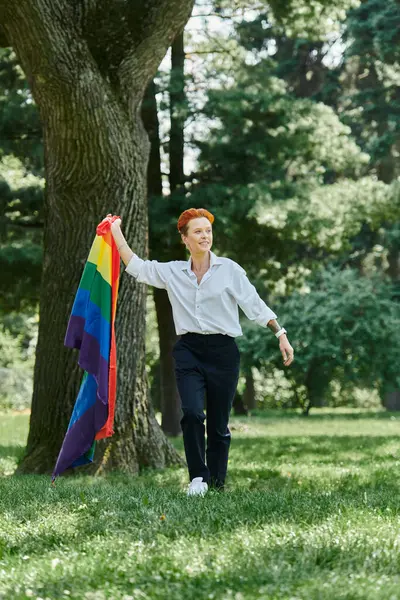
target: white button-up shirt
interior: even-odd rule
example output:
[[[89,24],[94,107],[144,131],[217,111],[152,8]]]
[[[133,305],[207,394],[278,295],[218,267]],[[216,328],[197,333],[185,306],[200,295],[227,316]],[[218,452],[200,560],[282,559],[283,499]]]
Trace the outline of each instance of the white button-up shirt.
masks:
[[[138,281],[166,290],[172,307],[175,328],[177,335],[193,332],[203,334],[221,333],[234,337],[243,335],[239,320],[239,305],[248,318],[266,328],[268,321],[278,317],[259,296],[255,287],[250,282],[246,275],[246,271],[237,263],[229,258],[218,257],[210,250],[210,266],[198,285],[196,276],[191,267],[191,257],[186,261],[159,262],[155,260],[143,260],[134,254],[125,270]]]

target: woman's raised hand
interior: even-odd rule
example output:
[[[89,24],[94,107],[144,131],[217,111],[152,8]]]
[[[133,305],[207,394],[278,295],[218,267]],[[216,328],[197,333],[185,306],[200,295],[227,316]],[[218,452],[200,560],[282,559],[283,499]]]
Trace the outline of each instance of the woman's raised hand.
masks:
[[[111,229],[120,228],[122,223],[122,220],[119,218],[116,219],[116,220],[112,222],[111,227]]]

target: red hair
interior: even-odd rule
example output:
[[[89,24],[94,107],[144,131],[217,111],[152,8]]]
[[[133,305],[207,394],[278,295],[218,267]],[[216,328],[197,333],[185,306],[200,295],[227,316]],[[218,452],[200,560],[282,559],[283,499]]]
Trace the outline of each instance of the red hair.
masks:
[[[208,219],[212,225],[214,221],[214,215],[207,210],[202,208],[197,209],[195,208],[190,208],[181,213],[177,223],[177,228],[181,234],[187,235],[189,221],[193,219],[198,218],[204,217]]]

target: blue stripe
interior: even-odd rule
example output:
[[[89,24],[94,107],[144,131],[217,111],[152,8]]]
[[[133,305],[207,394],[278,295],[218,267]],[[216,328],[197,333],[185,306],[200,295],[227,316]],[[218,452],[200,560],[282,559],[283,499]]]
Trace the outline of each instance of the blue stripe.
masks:
[[[101,314],[101,310],[97,305],[90,301],[90,292],[84,289],[78,288],[72,310],[72,315],[81,317],[85,319],[84,331],[96,338],[99,343],[101,356],[108,362],[110,353],[110,323],[106,321]]]
[[[80,288],[78,288],[73,305],[72,309],[71,314],[78,316],[84,317],[86,316],[87,306],[90,300],[90,291]]]
[[[89,374],[85,371],[77,398],[75,404],[68,428],[68,431],[73,425],[89,408],[95,404],[97,395],[97,384],[93,375]]]

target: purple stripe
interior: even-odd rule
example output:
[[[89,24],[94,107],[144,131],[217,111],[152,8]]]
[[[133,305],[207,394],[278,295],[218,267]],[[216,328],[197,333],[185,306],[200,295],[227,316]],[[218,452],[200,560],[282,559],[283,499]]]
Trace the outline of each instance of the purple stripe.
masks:
[[[88,409],[73,425],[66,433],[57,461],[53,474],[53,478],[57,477],[75,461],[89,450],[96,434],[106,423],[108,416],[108,407],[97,399],[95,404]]]
[[[109,359],[110,349],[110,337],[111,331],[110,324],[98,313],[96,315],[94,310],[89,319],[78,315],[71,315],[69,320],[66,334],[64,340],[64,345],[73,348],[80,349],[85,335],[88,334],[97,339],[100,345],[100,350],[103,357],[107,360]]]
[[[83,307],[76,307],[76,300],[68,323],[64,344],[70,347],[77,347],[83,335],[84,330],[98,339],[101,347],[102,356],[107,360],[110,352],[110,338],[111,330],[110,323],[102,316],[101,309],[94,303],[90,300],[88,296],[85,300]],[[81,291],[79,288],[76,298],[77,300],[80,293],[89,294],[86,290]],[[70,326],[73,330],[70,332]]]
[[[80,349],[84,332],[85,318],[71,315],[69,321],[64,341],[64,345],[71,348],[75,348]]]
[[[79,366],[94,376],[98,385],[98,396],[106,405],[108,402],[108,380],[109,366],[108,361],[105,360],[101,354],[98,340],[90,334],[83,330],[84,324],[84,318],[72,316],[70,319],[70,324],[65,339],[65,345],[74,348],[80,349],[78,361]]]

